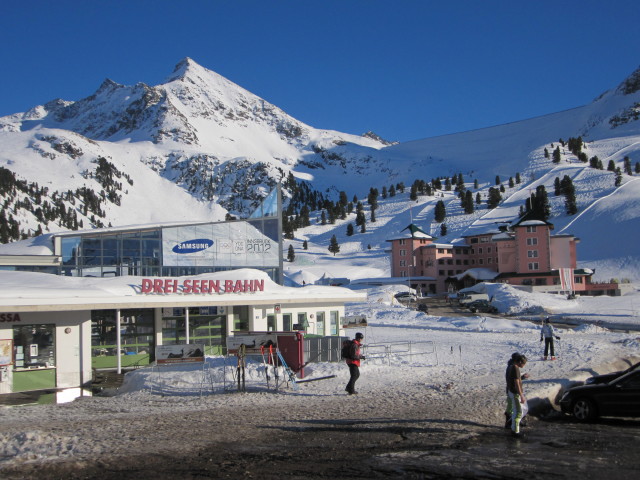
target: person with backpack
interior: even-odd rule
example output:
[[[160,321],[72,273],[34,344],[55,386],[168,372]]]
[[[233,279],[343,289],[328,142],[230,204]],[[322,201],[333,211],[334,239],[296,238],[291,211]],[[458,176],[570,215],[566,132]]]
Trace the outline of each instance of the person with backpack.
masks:
[[[551,360],[556,360],[554,349],[554,337],[559,340],[561,338],[555,334],[553,327],[550,322],[550,316],[545,318],[541,331],[540,343],[544,340],[545,344],[544,351],[544,360],[547,360],[549,352],[551,356]]]
[[[350,373],[350,379],[345,389],[350,396],[358,393],[355,389],[355,384],[360,375],[359,370],[361,360],[366,358],[360,353],[360,349],[364,336],[362,333],[358,332],[348,346],[345,346],[343,354],[346,360],[346,364],[348,365]]]

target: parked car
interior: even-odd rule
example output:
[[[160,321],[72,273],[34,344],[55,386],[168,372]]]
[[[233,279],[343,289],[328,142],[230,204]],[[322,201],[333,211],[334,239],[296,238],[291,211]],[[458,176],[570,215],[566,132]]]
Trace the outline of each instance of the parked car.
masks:
[[[640,370],[635,370],[615,379],[608,383],[584,385],[571,388],[564,393],[559,402],[563,412],[573,415],[577,420],[585,422],[593,420],[600,416],[631,417],[640,417]]]
[[[406,301],[415,301],[417,298],[416,294],[412,292],[406,291],[404,292],[400,292],[394,295],[397,300]]]
[[[585,382],[586,385],[608,383],[612,381],[621,376],[633,371],[640,370],[640,361],[625,370],[613,372],[611,373],[593,376],[587,379]]]
[[[470,311],[474,313],[478,312],[485,313],[497,313],[498,309],[487,300],[476,300],[466,305]]]
[[[427,304],[423,303],[419,303],[417,306],[417,310],[426,313],[428,313],[428,308]]]
[[[478,300],[484,300],[488,301],[490,300],[488,294],[484,293],[466,293],[462,296],[457,298],[460,305],[465,305]]]

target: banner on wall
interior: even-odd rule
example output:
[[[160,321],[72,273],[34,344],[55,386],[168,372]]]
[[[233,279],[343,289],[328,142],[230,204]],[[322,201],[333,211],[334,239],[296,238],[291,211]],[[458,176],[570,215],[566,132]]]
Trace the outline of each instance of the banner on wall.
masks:
[[[163,266],[211,266],[224,267],[279,266],[279,253],[278,242],[264,233],[261,229],[277,231],[277,219],[251,222],[229,222],[166,228],[162,231],[163,245]]]
[[[0,366],[7,366],[13,364],[13,340],[9,339],[0,339]]]

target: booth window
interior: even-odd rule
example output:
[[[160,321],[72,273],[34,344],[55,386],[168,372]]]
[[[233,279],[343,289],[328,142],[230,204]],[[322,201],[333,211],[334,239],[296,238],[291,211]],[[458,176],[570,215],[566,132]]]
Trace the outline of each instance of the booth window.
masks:
[[[333,335],[338,335],[339,327],[338,323],[339,317],[339,312],[337,311],[331,311],[330,314],[330,334]]]
[[[288,313],[287,314],[283,314],[283,331],[291,331],[293,330],[292,325],[292,314]]]
[[[15,369],[48,368],[55,367],[55,325],[29,325],[13,326],[13,333],[15,361]]]

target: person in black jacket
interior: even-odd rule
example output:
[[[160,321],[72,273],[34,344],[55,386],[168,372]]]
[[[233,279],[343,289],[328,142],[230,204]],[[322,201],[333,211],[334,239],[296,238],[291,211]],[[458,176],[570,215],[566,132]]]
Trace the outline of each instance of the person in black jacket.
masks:
[[[346,364],[348,365],[350,373],[350,379],[345,389],[349,395],[357,394],[358,393],[355,389],[355,384],[360,375],[359,370],[361,360],[365,358],[361,353],[360,349],[364,335],[359,332],[355,334],[355,338],[352,342],[351,347],[351,353],[350,357],[346,359]]]

